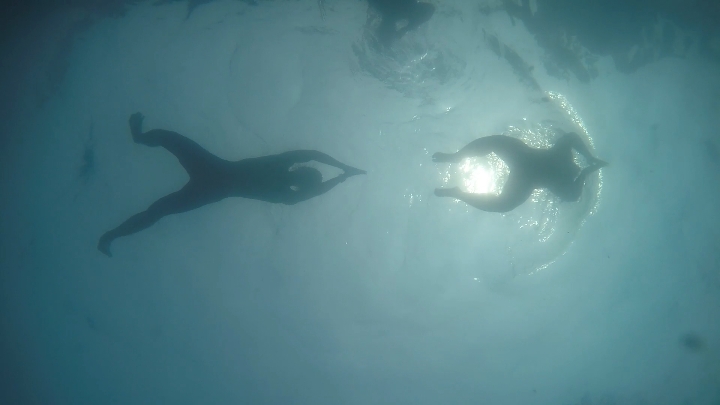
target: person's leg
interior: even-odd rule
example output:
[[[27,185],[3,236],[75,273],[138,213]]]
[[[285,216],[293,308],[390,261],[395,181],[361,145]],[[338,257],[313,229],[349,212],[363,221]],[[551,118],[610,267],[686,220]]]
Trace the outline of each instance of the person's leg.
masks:
[[[415,29],[430,19],[434,13],[436,8],[433,4],[425,2],[418,2],[414,1],[407,17],[408,19],[408,24],[405,28],[405,31],[407,31]]]
[[[477,156],[484,156],[494,152],[509,165],[515,160],[514,157],[519,155],[529,147],[519,139],[503,135],[492,135],[485,137],[479,138],[471,142],[457,152],[449,154],[445,153],[437,153],[433,154],[432,158],[434,162],[450,162],[455,163],[460,161],[465,158]]]
[[[467,193],[462,191],[458,188],[442,189],[439,188],[435,190],[435,195],[442,197],[450,197],[455,198],[483,211],[504,213],[513,210],[526,201],[534,190],[531,184],[525,180],[524,176],[514,175],[512,171],[500,195],[488,194]]]
[[[400,39],[403,35],[409,31],[417,28],[422,24],[431,18],[435,10],[435,6],[429,3],[424,3],[413,0],[369,0],[369,5],[380,13],[382,19],[376,35],[380,43],[384,46],[389,46],[395,41]],[[402,27],[398,27],[402,22],[406,22]]]
[[[192,183],[188,183],[184,188],[178,191],[161,198],[155,202],[146,210],[140,213],[134,215],[117,227],[107,232],[101,236],[97,249],[111,258],[110,245],[116,238],[133,234],[145,229],[156,223],[160,219],[165,216],[185,212],[218,201],[223,198],[217,193],[211,193],[197,186]]]
[[[199,177],[205,175],[222,160],[209,152],[187,137],[171,131],[158,129],[142,132],[142,122],[144,118],[141,113],[135,113],[130,117],[129,122],[131,132],[134,142],[153,147],[160,146],[174,154],[191,177]]]

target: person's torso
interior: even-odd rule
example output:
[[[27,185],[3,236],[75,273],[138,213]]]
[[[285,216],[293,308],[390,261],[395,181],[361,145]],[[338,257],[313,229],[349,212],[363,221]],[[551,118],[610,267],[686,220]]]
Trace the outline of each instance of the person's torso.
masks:
[[[233,162],[232,169],[228,175],[227,182],[231,195],[239,197],[258,199],[268,201],[277,202],[293,191],[290,173],[287,167],[258,159],[256,160],[246,160],[237,162]]]
[[[545,188],[555,192],[572,186],[580,170],[580,169],[574,162],[571,155],[565,156],[552,149],[542,149],[528,148],[523,157],[510,167],[511,173],[514,169],[518,171],[527,178],[534,188]]]

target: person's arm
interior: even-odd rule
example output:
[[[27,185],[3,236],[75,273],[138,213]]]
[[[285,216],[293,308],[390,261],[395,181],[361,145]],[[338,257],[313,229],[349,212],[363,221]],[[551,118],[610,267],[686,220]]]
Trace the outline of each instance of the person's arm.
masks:
[[[289,166],[299,163],[304,163],[312,160],[338,168],[352,175],[363,174],[367,173],[364,171],[345,164],[324,153],[314,150],[297,150],[283,153],[280,156],[288,161]]]
[[[327,192],[353,175],[346,172],[326,181],[321,183],[315,188],[304,190],[300,190],[290,193],[290,196],[285,203],[291,205],[304,201],[323,194]]]
[[[574,149],[579,153],[587,160],[589,164],[594,165],[598,165],[599,167],[603,167],[609,164],[593,156],[587,146],[577,133],[571,132],[564,135],[558,142],[566,142]]]

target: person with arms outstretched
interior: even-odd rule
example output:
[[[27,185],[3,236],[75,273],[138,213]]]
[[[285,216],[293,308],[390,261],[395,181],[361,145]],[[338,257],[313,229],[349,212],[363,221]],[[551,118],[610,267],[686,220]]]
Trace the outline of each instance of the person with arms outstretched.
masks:
[[[496,212],[509,212],[526,201],[535,189],[545,188],[564,201],[572,202],[579,201],[587,176],[608,164],[594,157],[577,133],[566,133],[558,139],[550,149],[532,148],[517,138],[501,135],[494,135],[476,139],[457,152],[452,154],[436,153],[432,156],[433,161],[457,163],[464,158],[487,155],[494,152],[509,168],[510,172],[500,195],[462,192],[459,188],[438,188],[434,191],[437,196],[455,198],[483,211]],[[584,168],[579,167],[574,161],[572,152],[573,148],[586,159],[588,166]]]
[[[291,205],[323,194],[350,177],[367,173],[362,170],[346,165],[321,152],[313,150],[296,150],[279,154],[233,161],[224,160],[212,154],[190,139],[171,131],[159,129],[142,132],[143,114],[135,113],[129,119],[130,130],[134,142],[149,146],[160,146],[173,153],[191,178],[182,189],[159,199],[146,210],[131,217],[120,225],[102,235],[97,248],[111,258],[110,245],[116,238],[133,234],[151,226],[164,216],[189,211],[231,197],[238,197]],[[294,168],[294,165],[314,161],[336,167],[344,171],[339,176],[323,182],[322,175],[317,169],[304,166]]]

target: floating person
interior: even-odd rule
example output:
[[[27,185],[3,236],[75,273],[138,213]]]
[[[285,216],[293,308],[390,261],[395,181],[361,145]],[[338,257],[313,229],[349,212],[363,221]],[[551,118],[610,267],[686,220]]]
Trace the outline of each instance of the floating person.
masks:
[[[417,28],[431,18],[435,11],[435,6],[430,3],[413,0],[368,0],[369,6],[378,12],[381,16],[381,21],[376,33],[378,40],[382,45],[387,46],[391,45],[394,41],[399,40],[406,33]]]
[[[462,192],[459,188],[435,188],[435,196],[456,198],[480,210],[492,212],[507,212],[513,210],[527,200],[535,189],[546,188],[564,201],[574,202],[579,200],[587,176],[608,164],[594,157],[577,133],[566,133],[549,149],[532,148],[517,138],[501,135],[494,135],[474,140],[456,153],[436,153],[432,156],[433,162],[458,162],[464,158],[487,155],[494,152],[511,170],[500,195]],[[574,162],[572,151],[574,148],[588,161],[588,166],[582,169]]]
[[[274,155],[231,161],[224,160],[212,154],[193,141],[175,132],[159,129],[142,132],[143,114],[135,113],[129,119],[130,129],[134,142],[152,147],[161,146],[173,153],[191,178],[182,189],[159,199],[146,210],[131,217],[120,225],[102,235],[97,247],[104,254],[111,258],[110,245],[116,238],[133,234],[151,226],[164,216],[189,211],[231,197],[238,197],[291,205],[323,194],[350,177],[367,173],[362,170],[346,165],[323,153],[313,150],[297,150]],[[314,161],[336,167],[345,172],[323,183],[322,175],[317,169],[301,166],[293,169],[293,165]]]

